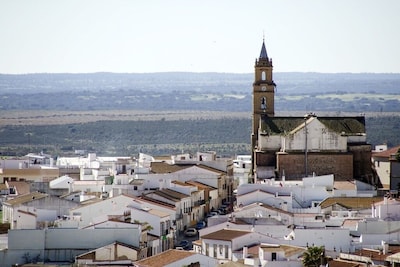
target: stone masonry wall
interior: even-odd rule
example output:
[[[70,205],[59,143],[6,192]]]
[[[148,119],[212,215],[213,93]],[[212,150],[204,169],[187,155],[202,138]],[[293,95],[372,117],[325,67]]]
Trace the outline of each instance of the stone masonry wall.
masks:
[[[308,153],[308,176],[310,176],[314,173],[317,175],[323,175],[334,174],[337,181],[344,180],[353,179],[353,155],[350,153]],[[301,179],[305,174],[305,153],[291,153],[289,154],[283,153],[277,155],[277,160],[278,172],[282,175],[284,169],[286,180],[292,180]]]

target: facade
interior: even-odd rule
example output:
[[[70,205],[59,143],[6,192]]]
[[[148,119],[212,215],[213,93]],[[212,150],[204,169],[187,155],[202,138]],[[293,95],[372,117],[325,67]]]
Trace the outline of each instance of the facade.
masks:
[[[301,263],[301,258],[303,254],[306,250],[306,248],[302,247],[288,245],[266,244],[261,244],[259,247],[259,255],[258,255],[260,262],[261,266],[281,267],[279,266],[295,267],[299,267],[303,266],[302,261]]]
[[[70,209],[69,213],[68,220],[59,220],[60,227],[70,227],[83,228],[88,226],[94,224],[101,222],[106,221],[110,215],[123,215],[131,210],[127,206],[133,201],[133,197],[124,195],[120,195],[115,197],[106,199],[102,201],[95,201],[90,204],[84,205],[79,206],[73,209]]]
[[[3,158],[0,162],[0,183],[4,183],[7,181],[26,181],[47,182],[59,176],[59,169],[53,165],[53,160],[49,155],[41,154],[39,155],[30,153],[23,157],[19,158]]]
[[[256,240],[252,240],[254,237],[251,231],[236,230],[228,229],[222,229],[206,235],[201,236],[201,242],[200,246],[196,246],[195,251],[207,256],[215,258],[221,260],[230,260],[235,261],[234,251],[235,251],[255,241]]]
[[[58,218],[69,213],[70,209],[78,206],[77,203],[38,192],[35,192],[23,195],[7,201],[3,202],[3,222],[9,222],[11,229],[32,229],[44,227],[46,223],[55,221]]]
[[[90,266],[107,265],[111,266],[116,265],[124,265],[128,266],[133,265],[133,262],[141,259],[145,258],[146,254],[142,253],[138,248],[119,242],[114,242],[113,244],[107,245],[80,255],[75,258],[75,263],[79,266]]]
[[[384,151],[374,152],[372,155],[372,160],[375,169],[384,188],[392,190],[389,192],[397,194],[400,188],[400,160],[399,162],[400,154],[400,145],[392,148],[383,150]]]
[[[75,258],[79,255],[110,244],[117,241],[139,249],[142,229],[139,225],[134,225],[137,227],[119,228],[117,232],[115,228],[85,229],[76,229],[54,228],[38,229],[10,230],[8,233],[8,248],[4,250],[0,250],[0,266],[12,266],[12,264],[19,265],[25,264],[29,255],[31,261],[38,262],[46,261],[48,263],[54,262],[61,263],[67,263],[74,262]]]
[[[289,180],[296,180],[314,174],[319,175],[334,174],[336,180],[351,180],[356,179],[380,186],[380,182],[372,172],[371,163],[371,145],[366,142],[365,116],[349,117],[318,117],[312,113],[299,117],[275,117],[274,104],[275,84],[272,78],[272,61],[268,58],[264,42],[263,41],[260,56],[255,65],[255,80],[253,84],[253,113],[251,142],[252,146],[252,171],[254,182],[261,179],[280,178],[284,176]]]
[[[185,266],[195,267],[199,266],[210,267],[218,266],[218,262],[216,259],[200,254],[194,252],[181,250],[171,249],[157,255],[141,260],[134,262],[134,266],[141,267],[157,267],[162,266],[166,267]]]

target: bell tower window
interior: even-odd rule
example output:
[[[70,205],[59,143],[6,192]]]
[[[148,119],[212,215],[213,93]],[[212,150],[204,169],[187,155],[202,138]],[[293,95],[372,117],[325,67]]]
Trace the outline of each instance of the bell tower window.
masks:
[[[266,110],[267,106],[266,101],[266,97],[262,97],[261,100],[261,108],[264,112]]]
[[[266,72],[264,71],[263,70],[261,74],[261,78],[264,82],[266,79]]]

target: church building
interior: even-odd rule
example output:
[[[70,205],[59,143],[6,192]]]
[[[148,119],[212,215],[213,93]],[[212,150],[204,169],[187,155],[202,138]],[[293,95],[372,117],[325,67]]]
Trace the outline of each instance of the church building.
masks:
[[[365,116],[345,117],[320,117],[313,113],[297,116],[280,117],[275,116],[274,103],[276,85],[273,79],[273,69],[272,60],[268,56],[264,41],[263,41],[259,58],[255,62],[255,73],[253,87],[252,128],[251,142],[252,148],[252,171],[254,182],[271,178],[291,180],[295,180],[312,175],[319,175],[334,174],[335,180],[351,180],[356,179],[375,185],[379,179],[374,179],[371,163],[371,145],[366,142]]]

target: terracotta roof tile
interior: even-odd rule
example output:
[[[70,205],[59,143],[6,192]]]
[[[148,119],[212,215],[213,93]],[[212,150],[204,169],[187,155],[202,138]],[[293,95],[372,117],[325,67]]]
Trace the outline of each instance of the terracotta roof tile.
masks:
[[[329,262],[329,267],[362,267],[366,265],[362,263],[360,263],[354,262],[337,259],[335,259],[330,261]]]
[[[396,147],[391,148],[381,152],[376,152],[372,153],[372,156],[376,158],[378,157],[381,158],[386,158],[388,159],[392,156],[390,155],[394,155],[399,151],[400,147],[400,146],[396,146]]]
[[[270,244],[261,244],[260,247],[263,251],[272,252],[276,252],[280,251],[284,252],[285,257],[289,258],[290,256],[301,254],[307,250],[306,248],[297,246],[281,244],[282,245]]]
[[[219,240],[230,241],[234,239],[251,233],[250,231],[234,230],[227,229],[224,229],[202,236],[202,239],[210,239]]]
[[[191,196],[184,194],[183,194],[179,192],[169,189],[162,189],[154,192],[153,193],[171,200],[178,201],[184,198],[187,198]]]
[[[346,190],[352,190],[356,189],[356,187],[353,181],[334,181],[334,187],[335,189]]]
[[[23,195],[31,193],[30,192],[30,187],[29,183],[28,183],[24,181],[7,181],[6,184],[8,184],[9,187],[14,187],[16,188],[19,195]]]
[[[159,200],[157,200],[145,195],[138,197],[138,200],[149,203],[156,205],[157,205],[168,208],[173,209],[173,210],[176,209],[175,205],[170,204]]]
[[[320,122],[333,131],[339,133],[343,132],[349,134],[365,133],[365,118],[361,116],[359,117],[316,117]],[[269,117],[265,116],[262,120],[261,127],[262,131],[264,131],[269,134],[282,134],[286,132],[289,132],[304,124],[304,117]]]
[[[327,198],[320,203],[320,207],[323,209],[336,204],[340,205],[349,209],[356,210],[372,208],[371,207],[372,204],[377,203],[383,200],[383,197],[329,197],[331,198]]]
[[[164,252],[135,262],[135,265],[139,267],[155,267],[164,266],[170,264],[171,264],[176,261],[189,257],[196,254],[195,252],[180,250],[171,249]]]
[[[44,198],[48,196],[48,195],[43,193],[37,192],[33,192],[33,193],[22,195],[6,201],[5,200],[4,204],[12,206],[17,205],[23,204],[28,202]]]
[[[196,186],[201,189],[209,189],[213,190],[218,188],[216,188],[211,186],[195,181],[186,181],[187,184]]]
[[[165,162],[151,162],[151,173],[171,173],[190,167],[190,165],[183,165],[169,164]]]

